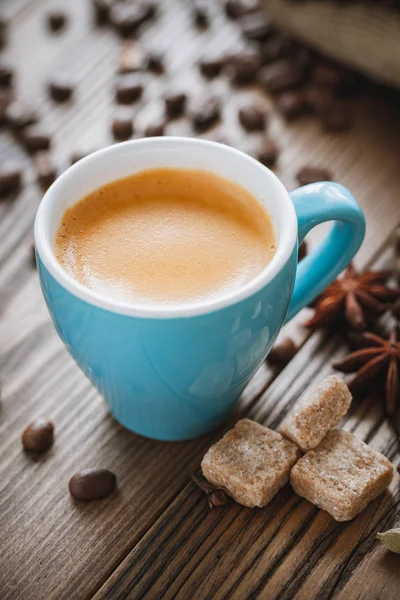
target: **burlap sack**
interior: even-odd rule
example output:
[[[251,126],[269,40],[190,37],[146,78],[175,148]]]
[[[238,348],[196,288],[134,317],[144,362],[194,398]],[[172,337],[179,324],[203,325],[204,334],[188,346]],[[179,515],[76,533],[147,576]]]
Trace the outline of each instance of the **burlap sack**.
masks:
[[[343,4],[316,0],[307,2],[295,3],[285,0],[263,0],[268,16],[279,26],[291,32],[329,56],[342,62],[379,81],[400,89],[400,12],[379,6],[379,0],[376,0],[376,5],[368,5],[347,3]]]

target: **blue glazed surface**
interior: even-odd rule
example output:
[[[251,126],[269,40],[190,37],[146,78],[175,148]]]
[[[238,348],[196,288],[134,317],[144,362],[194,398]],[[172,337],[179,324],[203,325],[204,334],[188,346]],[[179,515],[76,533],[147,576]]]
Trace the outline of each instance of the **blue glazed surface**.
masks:
[[[177,318],[140,318],[109,311],[90,304],[69,292],[55,280],[38,256],[38,267],[43,293],[57,331],[74,359],[104,398],[115,418],[126,427],[144,436],[164,440],[182,440],[198,436],[214,428],[226,419],[243,390],[270,350],[286,318],[294,284],[297,264],[297,244],[290,258],[275,278],[262,289],[244,300],[216,311],[196,316]],[[301,264],[289,314],[290,318],[337,275],[356,252],[363,239],[365,225],[363,214],[349,192],[337,184],[315,184],[296,191],[292,196],[299,221],[299,240],[303,238],[309,229],[324,220],[341,219],[345,223],[335,225],[327,241]]]

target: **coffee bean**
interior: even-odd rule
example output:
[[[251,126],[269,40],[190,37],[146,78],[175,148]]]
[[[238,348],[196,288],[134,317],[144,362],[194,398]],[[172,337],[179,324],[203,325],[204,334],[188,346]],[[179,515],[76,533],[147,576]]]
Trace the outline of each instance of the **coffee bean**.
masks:
[[[251,51],[243,51],[232,56],[229,61],[228,65],[231,72],[232,81],[237,85],[252,83],[256,79],[260,66],[260,58],[258,53]]]
[[[16,192],[20,189],[22,181],[22,171],[21,167],[17,162],[11,161],[7,161],[2,163],[0,167],[0,196],[3,197]]]
[[[43,130],[40,126],[35,124],[24,128],[21,133],[21,139],[22,143],[27,151],[32,154],[43,150],[49,150],[51,143],[51,139],[47,132]]]
[[[165,69],[164,62],[164,53],[160,51],[156,50],[152,50],[147,53],[146,62],[146,68],[150,71],[159,74],[163,73]]]
[[[204,29],[208,27],[210,22],[209,9],[209,0],[191,0],[193,4],[192,6],[193,16],[194,21],[197,27]]]
[[[167,116],[170,118],[175,118],[180,117],[184,113],[186,105],[187,99],[187,95],[182,92],[173,92],[164,96],[165,107]]]
[[[113,0],[92,0],[92,5],[94,16],[95,23],[98,25],[104,25],[109,21],[110,13],[111,8],[114,2]]]
[[[267,20],[263,11],[250,14],[239,19],[238,22],[243,36],[248,40],[258,42],[264,42],[274,33],[275,29],[271,23]]]
[[[265,129],[266,121],[266,114],[265,110],[258,106],[254,104],[240,108],[238,114],[239,120],[244,129],[250,132],[257,131],[261,131]]]
[[[50,153],[45,151],[41,151],[36,154],[34,158],[34,162],[36,170],[37,180],[42,189],[46,190],[55,180],[57,176],[57,170],[54,164]]]
[[[147,137],[154,137],[163,136],[165,131],[165,121],[161,120],[154,123],[148,125],[145,130],[144,135]]]
[[[72,97],[74,89],[74,85],[70,78],[65,75],[59,74],[52,79],[48,84],[48,88],[50,96],[55,102],[61,103],[69,101]]]
[[[266,91],[273,93],[278,93],[293,88],[297,87],[303,82],[304,76],[303,72],[291,59],[281,59],[264,67],[263,67],[260,73],[260,79]]]
[[[220,119],[221,113],[220,100],[215,96],[210,96],[208,95],[198,99],[194,102],[190,112],[192,124],[194,128],[197,132],[201,132],[205,131],[215,124]]]
[[[6,65],[0,65],[0,86],[3,88],[11,88],[13,83],[14,77],[14,72],[12,68]]]
[[[309,110],[309,106],[304,95],[301,91],[294,90],[292,91],[290,90],[279,95],[276,100],[276,105],[279,112],[288,120],[292,120],[305,113]]]
[[[36,251],[34,242],[32,240],[32,242],[30,246],[31,266],[34,268],[37,268]]]
[[[144,70],[147,58],[146,58],[145,54],[138,44],[128,40],[123,42],[119,53],[118,72],[121,74],[132,73]]]
[[[129,37],[135,34],[140,26],[153,16],[155,7],[153,3],[142,0],[133,3],[121,1],[111,7],[109,17],[111,22],[121,37]]]
[[[225,57],[218,55],[201,58],[199,62],[199,68],[202,75],[207,78],[211,79],[217,77],[221,72],[224,66],[226,61]]]
[[[274,345],[267,358],[269,363],[274,366],[283,367],[287,365],[292,359],[296,354],[298,350],[297,346],[291,338],[286,338],[281,342]]]
[[[24,450],[34,452],[45,452],[50,448],[54,440],[54,425],[50,420],[39,418],[34,421],[27,426],[22,435],[22,443]]]
[[[15,130],[19,130],[29,125],[35,124],[38,120],[38,116],[35,110],[31,109],[30,107],[19,101],[12,101],[7,107],[5,111],[5,117],[8,124]]]
[[[72,165],[74,164],[83,158],[84,158],[90,154],[91,152],[89,152],[77,151],[73,152],[70,158],[70,164]]]
[[[263,138],[258,144],[254,153],[256,159],[264,165],[268,167],[273,166],[276,162],[279,154],[279,150],[277,145],[275,141],[269,138]]]
[[[244,16],[250,13],[260,9],[260,4],[259,0],[225,0],[224,8],[227,16],[232,19],[236,19]]]
[[[285,58],[291,56],[295,47],[292,39],[286,35],[281,33],[275,34],[262,45],[260,50],[261,60],[263,64],[266,64],[272,62],[281,58]]]
[[[6,88],[0,88],[0,127],[7,123],[6,112],[7,108],[12,101],[13,95],[11,90]]]
[[[320,112],[320,117],[323,127],[327,131],[347,131],[351,128],[352,122],[352,113],[349,105],[342,101],[338,100],[332,102],[322,110]]]
[[[109,496],[114,490],[116,486],[116,477],[114,473],[106,469],[97,469],[93,468],[84,470],[72,476],[69,482],[69,491],[74,498],[79,500],[88,501],[98,500]]]
[[[311,81],[319,85],[325,85],[335,87],[340,87],[344,83],[346,79],[346,75],[344,69],[336,65],[332,64],[325,63],[321,63],[316,65],[313,69],[311,73]]]
[[[118,111],[114,117],[112,123],[112,133],[115,140],[121,141],[125,141],[132,137],[133,131],[133,123],[132,114],[128,111]]]
[[[308,252],[308,248],[307,243],[308,242],[304,241],[300,244],[298,251],[298,260],[299,262],[305,258]]]
[[[305,100],[312,112],[318,115],[322,113],[330,106],[334,99],[334,94],[332,88],[327,86],[314,85],[310,85],[303,92]]]
[[[61,10],[54,9],[46,15],[46,19],[48,27],[51,32],[58,32],[64,29],[67,23],[68,19],[67,14]]]
[[[318,167],[311,167],[305,166],[299,170],[296,174],[296,178],[301,186],[316,182],[325,181],[331,181],[332,179],[331,173],[326,169]]]
[[[120,104],[131,104],[135,102],[140,99],[143,93],[143,87],[142,80],[139,76],[139,74],[130,74],[120,75],[117,81],[115,92],[116,101]]]

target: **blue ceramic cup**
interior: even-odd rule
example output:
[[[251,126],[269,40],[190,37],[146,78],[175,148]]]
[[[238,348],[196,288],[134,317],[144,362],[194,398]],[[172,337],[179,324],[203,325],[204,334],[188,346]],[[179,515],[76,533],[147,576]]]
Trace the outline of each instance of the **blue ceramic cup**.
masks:
[[[48,190],[38,210],[35,225],[35,239],[38,267],[43,294],[57,331],[76,362],[104,398],[112,414],[122,425],[139,434],[161,440],[182,440],[201,435],[219,425],[230,413],[246,385],[267,356],[283,324],[314,298],[350,261],[362,243],[365,230],[364,215],[350,192],[341,185],[326,182],[309,185],[289,194],[274,174],[254,159],[228,146],[207,141],[185,138],[167,137],[143,139],[114,145],[84,158],[65,172]],[[213,172],[245,187],[262,203],[272,219],[277,239],[277,251],[269,265],[256,277],[241,288],[212,300],[158,308],[119,302],[86,288],[69,275],[56,260],[54,253],[55,235],[64,211],[88,193],[110,181],[142,170],[161,166],[200,169]],[[325,221],[334,221],[332,228],[321,244],[298,265],[298,245],[310,229]]]

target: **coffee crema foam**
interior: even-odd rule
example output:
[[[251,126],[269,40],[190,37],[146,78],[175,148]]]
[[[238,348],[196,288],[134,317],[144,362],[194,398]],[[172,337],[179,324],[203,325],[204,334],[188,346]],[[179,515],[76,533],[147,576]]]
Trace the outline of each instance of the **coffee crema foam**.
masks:
[[[108,298],[136,304],[157,305],[188,303],[214,299],[241,287],[260,273],[272,259],[276,249],[275,235],[270,218],[258,201],[241,186],[207,171],[169,168],[159,168],[143,171],[109,183],[90,193],[65,212],[56,235],[55,246],[56,257],[66,271],[85,286]]]

